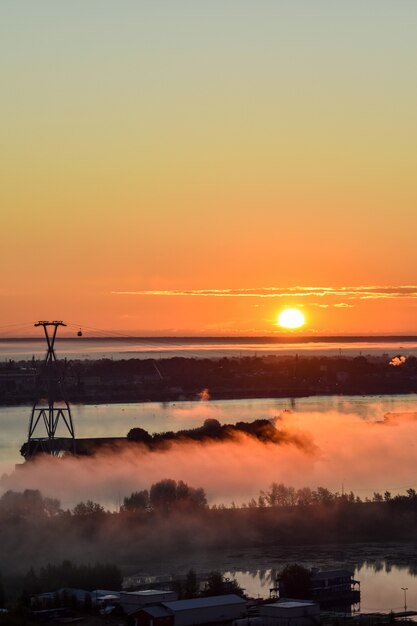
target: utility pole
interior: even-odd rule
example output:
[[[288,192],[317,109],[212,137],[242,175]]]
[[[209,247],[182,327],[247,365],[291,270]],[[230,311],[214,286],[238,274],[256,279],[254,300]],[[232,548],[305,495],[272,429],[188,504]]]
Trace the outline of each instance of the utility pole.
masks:
[[[23,446],[22,453],[26,460],[33,458],[36,454],[41,452],[58,457],[64,451],[75,451],[75,434],[70,407],[66,397],[64,382],[64,373],[60,364],[57,359],[54,348],[57,333],[59,326],[67,326],[61,321],[38,321],[34,326],[43,328],[47,345],[47,350],[44,362],[38,380],[37,398],[33,405],[30,419],[27,444]],[[57,438],[57,430],[61,424],[70,436]],[[44,433],[42,437],[36,436],[44,426]]]

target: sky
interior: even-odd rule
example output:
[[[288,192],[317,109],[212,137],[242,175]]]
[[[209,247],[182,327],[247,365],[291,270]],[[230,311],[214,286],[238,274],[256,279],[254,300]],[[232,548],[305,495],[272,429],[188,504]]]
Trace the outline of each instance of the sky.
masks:
[[[54,318],[91,327],[148,334],[244,335],[281,333],[274,320],[286,306],[299,307],[306,316],[303,334],[417,333],[416,158],[417,122],[416,39],[417,7],[415,0],[373,0],[346,2],[330,0],[134,0],[3,0],[0,5],[0,174],[1,240],[0,253],[0,334],[12,324]]]

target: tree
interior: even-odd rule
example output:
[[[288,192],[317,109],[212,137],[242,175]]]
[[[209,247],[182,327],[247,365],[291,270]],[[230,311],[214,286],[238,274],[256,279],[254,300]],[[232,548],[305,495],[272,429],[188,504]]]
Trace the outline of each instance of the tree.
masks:
[[[0,500],[0,514],[4,517],[51,517],[61,513],[60,502],[56,499],[43,497],[39,490],[26,489],[22,492],[16,492],[9,490],[3,494]]]
[[[283,483],[279,483],[273,482],[270,487],[270,490],[266,492],[261,492],[265,499],[267,505],[272,507],[275,506],[284,506],[288,504],[288,489]]]
[[[72,512],[74,516],[94,516],[103,514],[105,511],[101,505],[90,500],[86,502],[81,502],[75,506]]]
[[[281,597],[286,597],[302,599],[307,599],[311,597],[311,572],[306,568],[297,564],[292,564],[285,566],[278,576],[279,588]]]
[[[214,596],[228,594],[235,594],[244,597],[244,590],[239,585],[235,579],[229,580],[231,579],[226,578],[218,571],[213,571],[209,573],[205,588],[202,594],[204,596]]]
[[[176,481],[169,479],[164,479],[152,485],[150,491],[150,502],[153,509],[158,512],[167,515],[173,511],[175,507],[176,495]]]
[[[311,489],[308,487],[303,487],[305,488],[300,488],[297,492],[297,502],[299,506],[308,506],[312,504],[313,502],[313,497]]]
[[[196,572],[192,569],[190,569],[187,574],[186,577],[184,595],[185,598],[194,598],[197,596],[199,589]]]
[[[153,437],[144,429],[139,427],[135,427],[128,432],[127,436],[127,440],[147,444],[151,443]]]
[[[123,509],[128,511],[141,512],[148,510],[150,506],[150,501],[149,494],[148,490],[143,490],[138,492],[133,492],[129,497],[125,497],[123,503]]]
[[[221,572],[217,571],[213,571],[209,573],[203,595],[208,596],[215,596],[224,594],[224,581]]]
[[[168,515],[175,511],[191,511],[206,508],[207,502],[205,493],[202,488],[192,488],[182,481],[177,482],[171,479],[164,479],[152,485],[150,491],[149,498],[151,506],[155,511],[164,515]]]
[[[411,488],[410,488],[406,490],[407,496],[410,500],[414,500],[417,498],[417,494],[415,489]]]
[[[205,436],[212,438],[221,438],[222,434],[222,427],[220,423],[217,419],[209,418],[205,420],[201,429]]]
[[[326,488],[322,487],[318,487],[316,491],[312,493],[314,493],[316,502],[320,504],[329,504],[333,502],[335,498],[333,494]]]

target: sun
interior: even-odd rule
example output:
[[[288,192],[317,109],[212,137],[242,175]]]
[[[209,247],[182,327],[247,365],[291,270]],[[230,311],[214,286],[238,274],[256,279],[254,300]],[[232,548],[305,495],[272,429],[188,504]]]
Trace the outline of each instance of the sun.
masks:
[[[300,310],[292,308],[287,308],[280,313],[277,318],[277,324],[282,327],[288,329],[295,329],[299,328],[305,324],[305,316]]]

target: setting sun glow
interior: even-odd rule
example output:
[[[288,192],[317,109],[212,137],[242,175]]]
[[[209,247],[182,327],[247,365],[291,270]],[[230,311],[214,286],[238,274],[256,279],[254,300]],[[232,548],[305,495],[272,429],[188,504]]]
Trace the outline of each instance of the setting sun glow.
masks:
[[[277,320],[277,324],[282,327],[288,329],[295,329],[301,327],[305,322],[305,318],[302,312],[297,309],[289,308],[282,311],[278,316]]]

